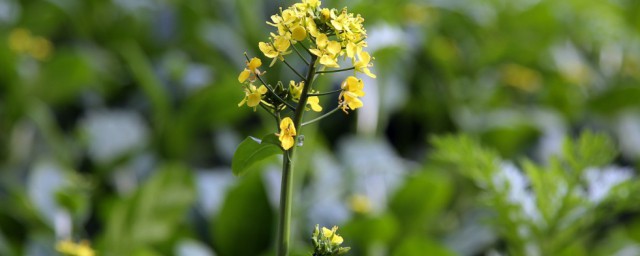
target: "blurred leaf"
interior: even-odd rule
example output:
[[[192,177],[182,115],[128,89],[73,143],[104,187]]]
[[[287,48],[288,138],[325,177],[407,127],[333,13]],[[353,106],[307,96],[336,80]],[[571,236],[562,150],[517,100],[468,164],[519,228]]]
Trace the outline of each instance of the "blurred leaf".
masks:
[[[640,107],[640,101],[637,100],[640,98],[640,87],[636,85],[632,86],[612,86],[606,91],[592,98],[589,102],[590,108],[600,113],[601,114],[606,115],[614,113],[625,108],[634,107]]]
[[[431,256],[450,256],[457,255],[444,246],[426,238],[418,236],[412,236],[401,241],[397,249],[395,249],[392,255],[399,256],[422,256],[426,253]]]
[[[263,137],[262,140],[252,137],[248,137],[240,143],[234,154],[232,161],[232,170],[235,175],[242,175],[255,164],[273,155],[282,154],[282,150],[279,145],[281,144],[275,134],[268,134]]]
[[[359,218],[356,218],[341,227],[339,231],[346,242],[346,247],[354,243],[360,247],[365,248],[372,244],[381,243],[385,244],[391,241],[398,233],[398,222],[395,217],[389,214],[386,214],[381,216],[371,217],[363,216]]]
[[[159,170],[142,186],[136,192],[132,197],[116,202],[106,220],[106,229],[102,246],[102,251],[111,252],[115,255],[129,255],[136,250],[147,251],[144,247],[169,240],[180,224],[189,207],[195,201],[195,191],[193,178],[189,170],[179,165],[166,165]]]
[[[430,227],[442,211],[450,202],[452,194],[452,185],[448,176],[429,170],[423,170],[415,176],[409,178],[406,184],[396,192],[390,203],[390,211],[394,214],[401,224],[403,229],[401,233],[404,236],[422,233]]]
[[[594,133],[589,131],[584,131],[576,141],[566,140],[563,145],[563,157],[575,172],[581,173],[585,169],[589,167],[600,167],[609,163],[614,159],[617,154],[616,148],[610,138],[603,134]]]
[[[212,222],[212,227],[211,232],[213,236],[214,248],[217,253],[222,256],[245,255],[258,255],[270,247],[272,238],[275,234],[273,228],[273,209],[270,207],[264,185],[262,181],[262,172],[250,172],[241,179],[237,185],[229,191],[216,220]]]
[[[525,150],[529,148],[531,144],[535,142],[539,135],[539,132],[536,128],[529,125],[518,125],[510,127],[501,127],[488,130],[481,135],[482,141],[484,144],[493,148],[500,152],[500,155],[506,158],[512,158],[524,153]]]

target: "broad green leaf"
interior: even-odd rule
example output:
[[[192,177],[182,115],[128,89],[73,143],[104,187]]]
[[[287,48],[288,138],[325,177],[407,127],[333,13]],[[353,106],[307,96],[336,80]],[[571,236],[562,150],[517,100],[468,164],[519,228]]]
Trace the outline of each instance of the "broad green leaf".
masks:
[[[228,193],[217,217],[211,221],[212,224],[211,231],[213,238],[214,249],[218,255],[260,255],[264,252],[271,246],[274,234],[273,220],[274,222],[273,210],[270,206],[263,182],[262,182],[262,172],[250,172],[242,177],[236,187],[232,188]]]
[[[283,153],[279,145],[279,141],[275,134],[270,134],[263,137],[261,140],[253,137],[248,137],[240,143],[234,154],[232,161],[232,170],[235,175],[242,175],[251,167],[256,163],[261,161],[273,155],[279,154]]]
[[[101,250],[111,253],[110,255],[132,255],[135,251],[144,250],[145,247],[169,241],[174,233],[180,225],[188,209],[195,199],[195,192],[193,178],[188,169],[178,165],[167,165],[159,170],[142,186],[136,192],[132,197],[115,202],[107,216],[104,239]]]

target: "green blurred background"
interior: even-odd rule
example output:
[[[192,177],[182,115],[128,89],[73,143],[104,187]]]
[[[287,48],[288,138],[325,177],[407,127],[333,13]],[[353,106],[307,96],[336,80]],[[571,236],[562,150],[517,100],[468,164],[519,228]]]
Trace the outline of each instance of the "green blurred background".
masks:
[[[364,107],[348,115],[340,113],[303,129],[305,140],[296,161],[293,244],[294,255],[307,255],[314,225],[336,226],[354,255],[640,255],[640,201],[636,170],[640,162],[640,0],[472,0],[323,1],[323,7],[343,8],[363,15],[378,79],[365,79]],[[265,23],[269,16],[294,1],[219,0],[163,1],[144,0],[46,1],[0,0],[0,255],[57,255],[53,247],[59,239],[88,240],[100,255],[273,255],[281,161],[275,156],[240,178],[231,174],[230,163],[236,146],[246,137],[275,133],[270,115],[237,106],[244,94],[236,78],[244,66],[243,52],[263,58],[256,46],[274,30]],[[266,75],[271,82],[295,79],[287,68],[277,63]],[[320,77],[318,89],[335,90],[347,74]],[[334,108],[338,100],[322,97],[325,110]]]

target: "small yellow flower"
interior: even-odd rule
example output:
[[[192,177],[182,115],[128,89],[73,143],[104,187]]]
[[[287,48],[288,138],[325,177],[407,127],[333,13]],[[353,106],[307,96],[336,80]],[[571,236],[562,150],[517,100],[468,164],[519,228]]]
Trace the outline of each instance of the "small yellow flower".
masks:
[[[349,205],[352,210],[357,213],[364,214],[370,212],[372,207],[371,206],[371,202],[368,197],[361,195],[355,195],[349,198]]]
[[[271,32],[271,37],[273,41],[272,43],[259,42],[259,48],[263,53],[266,57],[275,59],[270,64],[271,67],[275,62],[276,58],[283,60],[283,56],[288,54],[292,51],[287,51],[292,43],[288,40],[290,35],[287,34],[283,35],[276,35]]]
[[[302,82],[296,84],[292,79],[289,84],[289,91],[293,101],[298,102],[300,98],[304,85],[304,81],[300,81]]]
[[[259,48],[264,55],[269,58],[275,58],[279,56],[278,51],[274,48],[272,44],[270,43],[259,42]]]
[[[307,104],[310,105],[311,109],[316,112],[321,112],[323,108],[319,105],[319,97],[317,96],[309,96],[307,100]]]
[[[373,65],[370,62],[371,58],[368,52],[360,52],[362,53],[357,54],[358,58],[358,61],[354,64],[355,70],[363,73],[369,76],[369,77],[376,78],[376,75],[372,73],[369,69],[369,67]]]
[[[254,57],[254,58],[247,62],[247,66],[246,67],[240,74],[238,78],[239,83],[243,83],[249,78],[251,74],[260,74],[259,70],[257,68],[261,66],[262,64],[261,60],[258,58]],[[255,78],[249,80],[251,80],[251,81],[255,80]]]
[[[326,34],[320,33],[316,38],[316,49],[310,49],[311,53],[321,58],[319,62],[327,67],[331,67],[338,68],[339,66],[337,62],[337,58],[342,50],[342,48],[339,42],[329,40]]]
[[[84,240],[79,243],[75,243],[69,240],[59,241],[56,245],[56,250],[61,253],[66,255],[73,256],[94,256],[95,253],[87,241]]]
[[[263,85],[262,85],[258,88],[256,88],[256,86],[251,84],[248,88],[245,88],[245,97],[238,105],[238,107],[240,107],[246,103],[248,107],[253,107],[255,112],[257,107],[260,103],[262,99],[262,96],[267,93],[268,89]]]
[[[280,124],[280,132],[275,135],[279,136],[279,139],[283,148],[283,149],[287,150],[293,147],[295,141],[294,137],[296,136],[296,130],[293,121],[288,117],[287,117],[283,119],[282,120]]]
[[[323,236],[326,238],[330,239],[331,243],[335,246],[339,245],[343,243],[343,238],[339,235],[336,232],[338,228],[339,227],[335,226],[330,230],[325,227],[322,228]]]
[[[339,103],[342,107],[342,109],[346,114],[348,109],[354,110],[363,106],[363,104],[359,97],[363,97],[366,94],[362,91],[364,86],[363,81],[353,76],[348,76],[343,82],[341,86],[342,90],[343,90],[339,96],[340,101]]]

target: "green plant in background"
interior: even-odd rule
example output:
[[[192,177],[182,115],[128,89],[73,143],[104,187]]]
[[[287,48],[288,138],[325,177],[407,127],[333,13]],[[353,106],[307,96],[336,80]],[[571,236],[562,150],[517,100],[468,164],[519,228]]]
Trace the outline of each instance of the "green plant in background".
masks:
[[[550,158],[547,164],[543,165],[536,164],[526,158],[519,161],[519,167],[502,159],[495,151],[483,147],[474,140],[466,136],[451,136],[441,137],[433,139],[436,149],[431,158],[441,168],[454,170],[475,183],[484,192],[480,197],[493,216],[489,219],[500,239],[504,241],[508,255],[610,255],[619,250],[627,238],[617,235],[612,238],[604,234],[620,232],[622,228],[614,222],[621,214],[638,210],[638,193],[640,189],[638,182],[632,178],[633,170],[610,165],[617,154],[614,145],[606,135],[585,132],[576,140],[566,140],[561,153]],[[618,240],[618,243],[611,243],[611,239]]]
[[[291,80],[286,87],[280,81],[275,85],[268,84],[263,76],[266,72],[259,70],[263,62],[258,58],[247,58],[246,68],[239,74],[238,81],[244,85],[245,97],[237,106],[245,105],[255,109],[259,106],[273,116],[277,125],[277,133],[269,134],[260,139],[248,138],[239,145],[233,159],[232,168],[235,174],[242,174],[252,164],[269,156],[283,152],[283,166],[281,187],[279,225],[277,240],[277,255],[288,255],[290,235],[293,161],[296,145],[302,145],[303,137],[300,133],[302,127],[322,119],[341,109],[344,113],[364,106],[359,98],[364,96],[363,81],[354,76],[346,77],[339,90],[323,92],[314,89],[314,82],[318,75],[353,70],[375,78],[369,69],[371,57],[363,48],[367,46],[365,30],[362,17],[348,12],[346,8],[339,10],[320,7],[322,1],[314,0],[304,0],[272,16],[268,24],[277,28],[277,34],[271,32],[269,42],[259,42],[259,48],[266,57],[272,59],[270,66],[274,65],[278,60],[285,64],[297,76],[298,82]],[[303,122],[304,112],[308,110],[319,112],[323,110],[318,96],[338,94],[338,107],[310,121]],[[294,52],[307,67],[304,76],[284,58]],[[351,67],[340,69],[339,59],[352,61]],[[253,83],[260,83],[258,87]]]

